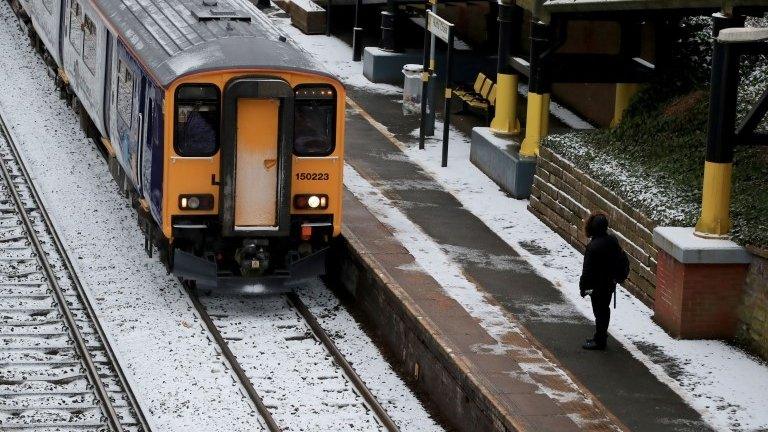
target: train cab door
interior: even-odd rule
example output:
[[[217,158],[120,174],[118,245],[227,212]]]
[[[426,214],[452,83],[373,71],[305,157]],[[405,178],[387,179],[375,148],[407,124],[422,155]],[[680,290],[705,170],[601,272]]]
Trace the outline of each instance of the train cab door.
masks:
[[[237,103],[237,121],[235,143],[236,160],[235,167],[234,221],[236,227],[277,227],[277,182],[278,178],[277,159],[277,150],[280,99],[240,98]]]
[[[287,82],[272,78],[240,78],[229,82],[224,91],[221,158],[221,211],[224,233],[230,235],[284,235],[289,231],[291,154],[293,145],[293,90]]]

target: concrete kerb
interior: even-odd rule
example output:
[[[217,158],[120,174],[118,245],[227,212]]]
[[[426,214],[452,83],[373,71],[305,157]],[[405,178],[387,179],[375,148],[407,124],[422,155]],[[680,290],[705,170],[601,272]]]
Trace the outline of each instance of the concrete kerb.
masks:
[[[378,306],[387,308],[404,322],[411,334],[403,337],[419,343],[415,346],[404,340],[396,346],[390,342],[389,350],[396,355],[404,370],[410,371],[418,389],[428,395],[433,403],[441,407],[452,406],[454,410],[442,410],[441,414],[459,430],[474,431],[478,430],[503,432],[510,431],[525,431],[529,429],[499,409],[500,403],[490,391],[491,385],[473,372],[471,364],[464,359],[455,345],[443,335],[439,329],[411,299],[410,297],[371,254],[365,251],[365,247],[349,229],[344,227],[342,231],[342,247],[343,259],[350,259],[357,266],[362,267],[373,283],[364,287],[374,291],[381,299]],[[367,294],[357,286],[360,282],[359,277],[352,281],[342,276],[342,284],[359,299]],[[445,392],[423,379],[425,375],[440,376],[442,384],[452,386],[452,392]],[[431,358],[431,362],[417,362],[415,358]],[[412,353],[407,352],[409,348],[420,352]],[[465,397],[461,398],[452,397],[460,394]],[[356,286],[346,286],[354,282]],[[458,408],[457,403],[464,406]]]
[[[385,342],[390,353],[396,356],[402,370],[408,371],[418,390],[428,395],[430,399],[457,430],[465,431],[540,431],[536,427],[529,424],[524,416],[517,416],[505,409],[504,405],[493,391],[493,386],[460,351],[457,347],[425,314],[371,252],[367,252],[363,243],[344,225],[342,232],[341,259],[350,261],[340,268],[355,265],[355,277],[341,277],[345,289],[355,294],[356,302],[371,319],[380,321],[375,323],[377,333]],[[603,406],[599,400],[565,368],[557,362],[551,352],[539,343],[525,328],[521,327],[524,337],[570,379],[619,430],[625,431],[629,430],[619,419]],[[396,315],[403,324],[400,328],[391,322]]]

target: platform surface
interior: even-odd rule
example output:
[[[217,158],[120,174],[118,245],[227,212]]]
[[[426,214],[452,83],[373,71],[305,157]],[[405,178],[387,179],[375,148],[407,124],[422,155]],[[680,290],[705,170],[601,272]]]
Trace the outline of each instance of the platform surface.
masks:
[[[568,307],[568,302],[559,290],[527,264],[499,268],[474,260],[465,260],[459,264],[463,273],[521,324],[531,336],[531,343],[539,345],[590,394],[631,431],[703,431],[711,429],[682,398],[658,379],[615,339],[609,339],[609,350],[600,353],[586,352],[580,348],[582,341],[594,332],[593,324],[586,319],[556,321],[541,313],[541,305],[549,308]],[[406,216],[437,243],[446,247],[460,248],[506,261],[522,261],[518,253],[445,190],[361,115],[350,112],[347,121],[347,162],[368,181],[381,187],[382,192]],[[396,276],[400,273],[403,289],[411,291],[414,298],[423,298],[425,308],[433,310],[436,315],[435,322],[439,328],[469,344],[486,340],[487,336],[470,320],[457,318],[462,312],[437,289],[425,295],[420,289],[424,286],[406,278],[397,267],[403,264],[382,253],[377,259]],[[386,126],[393,136],[407,142],[412,131],[418,127],[416,119],[404,118],[396,97],[369,93],[350,88],[349,97],[376,121]],[[355,217],[355,205],[347,205],[346,227],[364,238],[371,235],[370,228]],[[515,370],[515,358],[501,359],[504,369]],[[472,362],[483,362],[479,356],[469,357]],[[539,400],[545,407],[552,404]]]

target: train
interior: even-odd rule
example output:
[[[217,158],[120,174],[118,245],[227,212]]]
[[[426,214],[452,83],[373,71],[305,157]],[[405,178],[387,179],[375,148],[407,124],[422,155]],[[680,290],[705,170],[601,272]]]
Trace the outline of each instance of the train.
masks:
[[[256,6],[245,0],[11,0],[12,7],[28,26],[32,41],[54,73],[62,94],[80,115],[81,125],[106,156],[112,176],[134,205],[150,257],[155,248],[169,270],[185,280],[208,284],[289,278],[301,270],[318,269],[318,259],[341,232],[344,153],[345,89],[339,80],[322,70],[309,55],[286,38]]]

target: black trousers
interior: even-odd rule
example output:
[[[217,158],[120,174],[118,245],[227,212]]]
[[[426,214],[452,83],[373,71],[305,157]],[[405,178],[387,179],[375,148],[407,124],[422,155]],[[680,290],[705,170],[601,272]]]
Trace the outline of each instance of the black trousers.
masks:
[[[610,318],[610,306],[613,290],[597,291],[597,290],[591,294],[591,300],[596,323],[596,328],[594,336],[595,343],[599,345],[605,345],[607,340],[607,334]]]

